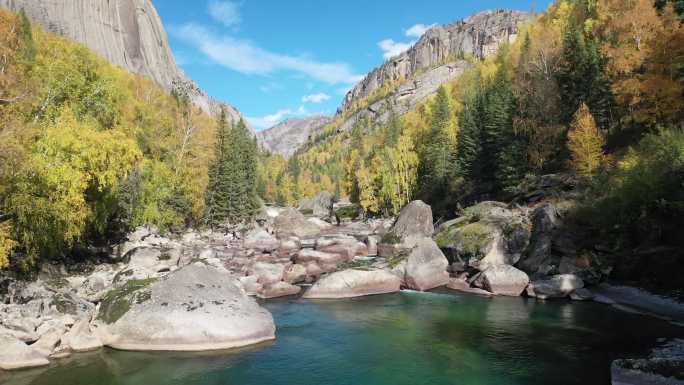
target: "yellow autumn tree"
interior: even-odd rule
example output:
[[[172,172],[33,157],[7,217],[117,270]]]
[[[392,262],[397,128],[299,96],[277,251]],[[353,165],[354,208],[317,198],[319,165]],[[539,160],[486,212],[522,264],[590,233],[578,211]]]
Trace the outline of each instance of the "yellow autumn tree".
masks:
[[[568,137],[568,145],[571,155],[571,166],[579,175],[589,178],[593,176],[602,164],[604,158],[603,147],[605,144],[605,140],[602,134],[599,130],[589,109],[585,103],[582,103],[575,115]]]
[[[3,269],[9,266],[9,258],[12,251],[16,246],[17,244],[11,237],[11,224],[8,222],[0,223],[0,269]]]

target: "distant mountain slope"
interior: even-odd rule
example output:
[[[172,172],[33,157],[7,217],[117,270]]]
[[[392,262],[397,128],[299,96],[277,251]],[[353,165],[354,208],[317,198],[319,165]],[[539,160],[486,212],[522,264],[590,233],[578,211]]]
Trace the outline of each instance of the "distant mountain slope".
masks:
[[[164,27],[151,0],[0,0],[0,6],[18,12],[23,9],[31,20],[43,26],[46,30],[82,43],[111,62],[135,73],[143,75],[153,80],[167,91],[177,89],[186,92],[193,103],[207,113],[214,114],[219,111],[222,106],[226,108],[228,117],[234,122],[242,117],[239,111],[232,106],[216,101],[209,96],[177,67]]]
[[[470,56],[481,59],[495,52],[502,43],[512,41],[517,35],[519,24],[531,20],[531,14],[523,12],[510,10],[498,10],[481,12],[459,21],[444,25],[435,25],[424,34],[415,45],[408,50],[392,58],[373,70],[347,94],[338,112],[342,113],[348,111],[352,106],[354,102],[368,96],[388,82],[410,79],[423,70],[454,61],[459,58]]]
[[[257,133],[257,138],[265,149],[275,154],[279,154],[288,157],[294,154],[307,140],[313,131],[327,124],[331,121],[331,117],[321,116],[314,116],[301,119],[288,119],[266,130]]]

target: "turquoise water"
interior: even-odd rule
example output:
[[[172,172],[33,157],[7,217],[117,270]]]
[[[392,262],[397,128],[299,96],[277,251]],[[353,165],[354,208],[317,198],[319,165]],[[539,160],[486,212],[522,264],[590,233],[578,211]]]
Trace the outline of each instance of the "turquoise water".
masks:
[[[444,292],[433,293],[404,292],[397,294],[331,301],[310,301],[299,299],[268,301],[265,305],[274,315],[278,329],[276,341],[237,351],[195,354],[179,353],[143,353],[108,350],[74,356],[47,368],[0,375],[8,384],[83,385],[135,384],[140,385],[174,384],[183,385],[285,385],[381,385],[426,384],[498,385],[609,384],[609,363],[613,358],[642,352],[659,338],[684,335],[683,329],[653,318],[618,311],[605,305],[559,301],[546,303],[520,298],[486,298]]]

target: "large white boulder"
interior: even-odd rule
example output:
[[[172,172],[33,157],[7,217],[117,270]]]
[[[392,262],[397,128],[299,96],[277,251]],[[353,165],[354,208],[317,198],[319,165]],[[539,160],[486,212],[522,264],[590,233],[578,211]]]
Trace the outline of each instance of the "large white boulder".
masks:
[[[384,270],[364,270],[350,269],[333,273],[322,278],[317,282],[304,294],[304,298],[345,298],[379,294],[397,292],[400,288],[401,280],[393,274]]]
[[[45,355],[27,345],[23,342],[7,334],[0,334],[0,369],[7,370],[11,370],[34,367],[43,366],[50,364]]]
[[[123,288],[110,292],[105,296],[98,315],[98,335],[107,346],[124,350],[143,350],[195,351],[225,349],[260,343],[275,338],[275,324],[270,313],[245,294],[231,275],[200,263],[195,263],[178,270],[154,282],[143,283],[133,288],[130,282]]]
[[[433,240],[429,238],[421,238],[414,241],[416,245],[411,251],[406,262],[404,281],[406,286],[412,289],[424,291],[448,284],[449,279],[449,275],[447,271],[448,263],[447,259]]]
[[[483,271],[474,281],[475,285],[496,295],[515,296],[520,296],[529,284],[529,278],[526,273],[509,265],[497,265],[490,267]]]

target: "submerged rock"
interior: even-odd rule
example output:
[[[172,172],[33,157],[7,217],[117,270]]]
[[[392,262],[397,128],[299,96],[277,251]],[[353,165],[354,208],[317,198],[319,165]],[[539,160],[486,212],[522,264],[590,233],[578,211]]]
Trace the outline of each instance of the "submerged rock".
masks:
[[[684,385],[684,340],[676,339],[665,344],[653,350],[648,357],[637,359],[619,359],[612,362],[611,367],[611,375],[612,385]]]
[[[388,293],[398,292],[400,288],[401,280],[396,276],[385,270],[364,270],[350,269],[333,273],[324,277],[317,282],[305,293],[303,297],[312,299],[337,298],[345,298]]]
[[[157,281],[148,283],[126,293],[108,293],[100,309],[97,333],[108,347],[125,350],[159,350],[196,351],[233,348],[275,339],[275,326],[271,314],[246,295],[230,275],[200,263],[196,263],[185,267]]]

